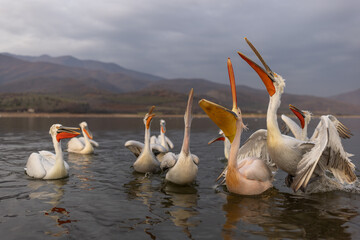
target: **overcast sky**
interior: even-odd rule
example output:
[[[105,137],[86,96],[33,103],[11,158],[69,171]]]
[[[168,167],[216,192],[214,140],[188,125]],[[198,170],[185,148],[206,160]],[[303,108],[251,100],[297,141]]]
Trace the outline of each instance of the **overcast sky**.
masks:
[[[127,68],[169,78],[202,78],[217,82],[228,84],[226,62],[227,56],[232,59],[237,83],[260,89],[265,89],[255,72],[237,55],[237,51],[241,51],[253,59],[256,59],[244,40],[246,36],[257,48],[272,70],[286,78],[286,92],[322,96],[328,96],[354,90],[360,88],[360,0],[226,0],[222,1],[214,0],[104,0],[100,1],[78,0],[0,0],[0,51],[23,55],[36,55],[48,54],[52,56],[70,55],[82,59],[90,59],[116,63]]]

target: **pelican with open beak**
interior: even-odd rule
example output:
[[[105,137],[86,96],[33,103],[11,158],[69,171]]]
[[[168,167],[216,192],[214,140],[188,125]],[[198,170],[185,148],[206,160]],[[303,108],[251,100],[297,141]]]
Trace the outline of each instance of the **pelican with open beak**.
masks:
[[[51,135],[55,151],[55,154],[51,152],[47,151],[39,151],[39,153],[32,153],[28,158],[25,170],[26,174],[33,178],[42,179],[57,179],[64,178],[68,176],[69,165],[64,161],[60,141],[63,139],[77,137],[80,133],[76,131],[80,128],[66,127],[59,124],[55,124],[50,127],[49,135]]]
[[[273,176],[271,171],[264,161],[262,159],[252,156],[244,156],[249,153],[242,154],[240,147],[241,134],[245,126],[243,123],[241,111],[237,103],[235,79],[231,62],[229,58],[227,62],[231,89],[233,101],[233,107],[231,111],[223,107],[211,104],[202,100],[199,103],[200,105],[209,116],[221,129],[223,128],[232,131],[229,127],[223,124],[219,116],[227,118],[227,122],[232,122],[235,119],[235,133],[229,132],[232,137],[230,150],[227,167],[224,174],[225,176],[225,180],[228,191],[236,194],[247,195],[255,195],[260,194],[272,187]]]
[[[289,174],[286,182],[295,192],[300,189],[305,190],[311,178],[316,177],[323,177],[325,174],[325,170],[330,170],[340,182],[353,183],[357,178],[355,174],[355,166],[348,157],[349,156],[338,144],[332,151],[329,156],[326,151],[331,143],[331,134],[327,131],[318,131],[318,137],[312,142],[305,141],[281,134],[277,120],[277,111],[280,106],[281,100],[285,85],[285,80],[278,74],[272,71],[249,40],[245,38],[246,41],[262,63],[265,68],[265,70],[241,52],[238,52],[241,58],[247,62],[252,67],[262,80],[269,94],[270,98],[267,113],[267,149],[271,159],[278,167]],[[321,118],[321,128],[331,128],[328,122],[325,118]]]
[[[70,152],[82,154],[90,154],[94,153],[94,147],[98,147],[100,145],[95,141],[93,139],[93,135],[89,128],[87,123],[84,121],[79,124],[80,127],[82,132],[83,137],[76,138],[72,138],[68,143],[68,152]]]

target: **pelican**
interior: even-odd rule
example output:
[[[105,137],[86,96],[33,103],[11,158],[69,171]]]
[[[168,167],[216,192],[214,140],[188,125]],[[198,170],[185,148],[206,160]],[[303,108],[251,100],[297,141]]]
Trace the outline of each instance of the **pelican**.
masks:
[[[160,122],[160,134],[158,137],[154,136],[151,137],[150,142],[153,144],[159,144],[164,147],[167,151],[169,151],[174,148],[174,146],[171,140],[165,135],[166,131],[166,124],[165,120],[161,119]]]
[[[140,149],[141,152],[139,154],[136,160],[133,165],[135,171],[142,173],[155,173],[159,171],[160,169],[160,164],[150,147],[150,128],[151,122],[155,114],[152,113],[155,107],[156,106],[152,106],[149,111],[145,116],[143,120],[145,127],[145,131],[144,144],[141,143],[136,141],[126,141],[125,146],[131,149],[131,148],[135,148]]]
[[[70,152],[82,154],[92,154],[94,151],[94,147],[98,147],[100,145],[95,141],[93,140],[93,136],[91,131],[89,130],[88,125],[85,121],[79,124],[80,127],[82,132],[83,137],[76,138],[72,138],[68,143],[68,152]]]
[[[221,129],[220,130],[218,136],[214,138],[208,142],[209,145],[217,141],[223,141],[224,143],[224,155],[225,159],[228,159],[229,157],[230,148],[231,144],[229,140],[225,135]]]
[[[153,143],[151,143],[150,136],[150,128],[148,131],[147,125],[147,120],[152,113],[152,112],[155,107],[156,106],[152,106],[149,111],[145,116],[143,120],[144,121],[145,129],[145,137],[147,133],[148,132],[149,132],[149,142],[150,148],[155,156],[157,157],[160,155],[158,154],[163,154],[168,152],[169,151],[159,144]],[[144,143],[134,140],[129,140],[125,142],[124,146],[127,148],[138,158],[143,150],[143,149],[145,145]],[[145,141],[147,141],[146,138],[145,139]]]
[[[199,158],[195,155],[190,153],[190,131],[192,119],[192,112],[191,114],[193,99],[193,89],[191,89],[189,94],[186,111],[185,110],[184,121],[185,125],[183,142],[180,154],[176,155],[174,153],[170,152],[165,155],[160,167],[163,171],[169,169],[166,174],[165,179],[170,182],[180,185],[184,185],[192,183],[195,179],[198,171]]]
[[[64,178],[68,176],[69,165],[64,161],[60,141],[62,139],[68,138],[72,138],[79,135],[81,133],[74,131],[80,128],[65,127],[60,124],[55,124],[50,127],[49,135],[51,135],[55,151],[55,154],[48,151],[39,151],[39,153],[32,153],[28,158],[25,170],[27,175],[34,178],[41,179],[57,179]]]
[[[235,131],[235,136],[230,140],[231,144],[227,167],[224,172],[226,185],[229,192],[244,195],[257,195],[262,193],[272,187],[273,176],[271,171],[263,160],[254,156],[248,156],[252,153],[243,151],[241,153],[240,144],[242,130],[246,127],[243,123],[241,111],[237,104],[236,90],[235,79],[230,58],[229,57],[227,63],[228,67],[229,77],[233,101],[233,107],[231,111],[224,108],[222,115],[226,116],[225,110],[234,116],[227,115],[226,119],[235,119],[236,128]],[[222,121],[217,118],[213,118],[217,124]],[[200,101],[200,107],[204,106],[202,101]],[[208,115],[209,111],[205,111]],[[220,108],[216,111],[221,111]]]
[[[286,123],[286,127],[285,131],[286,133],[290,131],[293,133],[294,137],[301,140],[308,141],[308,140],[313,141],[318,135],[316,134],[318,130],[315,130],[313,136],[309,139],[307,135],[307,127],[311,120],[312,116],[311,112],[305,110],[301,110],[290,104],[289,107],[290,109],[299,120],[300,122],[300,126],[296,124],[293,120],[285,115],[281,116],[282,120]],[[324,117],[328,123],[328,124],[332,124],[337,130],[338,136],[344,139],[350,138],[352,134],[350,130],[343,124],[333,115],[325,115],[321,117]]]
[[[277,121],[277,111],[280,105],[281,97],[285,87],[285,81],[282,77],[271,70],[251,43],[245,37],[245,39],[262,63],[266,70],[262,68],[242,53],[238,52],[241,58],[245,60],[257,73],[262,80],[270,96],[270,99],[267,112],[267,144],[268,152],[272,161],[281,169],[288,173],[287,182],[296,193],[300,188],[305,191],[310,179],[317,176],[321,177],[325,176],[325,170],[331,171],[336,178],[342,183],[353,183],[357,178],[354,172],[355,166],[348,157],[350,155],[345,152],[340,143],[334,137],[337,133],[333,126],[326,121],[325,117],[321,117],[316,139],[310,142],[301,140],[281,134]]]

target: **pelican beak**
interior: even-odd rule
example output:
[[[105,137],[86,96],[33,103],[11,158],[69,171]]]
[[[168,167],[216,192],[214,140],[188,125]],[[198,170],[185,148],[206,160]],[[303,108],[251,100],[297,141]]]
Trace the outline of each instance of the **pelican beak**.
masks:
[[[232,95],[233,105],[232,111],[234,112],[236,111],[238,107],[237,106],[237,102],[236,87],[234,73],[232,65],[230,58],[228,58],[227,63],[229,77],[231,90]]]
[[[93,139],[93,134],[92,133],[87,126],[84,128],[84,130],[85,134],[91,139]]]
[[[200,106],[209,117],[223,132],[226,137],[232,142],[236,133],[236,126],[237,116],[235,113],[238,109],[237,105],[237,101],[236,88],[235,79],[232,64],[230,58],[227,59],[227,65],[233,102],[233,106],[232,111],[224,107],[210,101],[203,99],[198,102]]]
[[[147,114],[146,115],[146,129],[149,129],[150,127],[150,126],[152,119],[152,118],[156,115],[152,113],[155,107],[156,106],[152,106],[152,108],[151,106]]]
[[[193,88],[192,88],[189,93],[188,102],[187,101],[187,106],[184,117],[185,125],[185,127],[190,127],[191,122],[192,118],[192,112],[193,96]]]
[[[208,146],[209,145],[217,141],[225,141],[225,137],[223,135],[219,135],[219,136],[214,138],[208,142]]]
[[[80,130],[79,128],[71,127],[60,126],[57,130],[57,133],[56,138],[59,143],[61,139],[72,138],[77,136],[81,133],[76,131],[76,130]]]
[[[299,120],[301,124],[301,127],[304,128],[305,124],[305,116],[303,112],[304,111],[302,111],[294,106],[290,104],[289,105],[290,110],[295,114],[295,115]]]
[[[209,117],[223,132],[226,137],[232,142],[234,138],[236,131],[236,122],[237,118],[236,114],[232,111],[224,107],[210,101],[203,99],[202,98],[199,102],[200,106],[203,110]]]
[[[259,53],[247,38],[245,38],[246,41],[251,48],[260,60],[264,66],[266,70],[265,70],[245,55],[243,53],[239,52],[238,53],[242,59],[244,59],[257,73],[262,80],[270,96],[274,95],[276,91],[273,82],[275,82],[274,75],[275,77],[275,73],[271,71],[271,70],[265,62]]]

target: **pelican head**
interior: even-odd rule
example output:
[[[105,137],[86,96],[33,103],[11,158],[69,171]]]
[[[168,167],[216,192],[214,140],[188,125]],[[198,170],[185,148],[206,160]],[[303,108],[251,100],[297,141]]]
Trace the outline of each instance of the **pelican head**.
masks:
[[[165,134],[166,132],[166,124],[165,120],[162,119],[160,120],[161,132]]]
[[[148,128],[149,130],[150,126],[152,119],[152,118],[156,115],[152,113],[155,107],[156,106],[152,106],[152,108],[151,106],[148,112],[145,116],[143,120],[147,130]]]
[[[290,104],[289,107],[290,109],[295,115],[299,120],[302,128],[306,127],[304,126],[308,124],[309,124],[312,115],[311,112],[307,111],[303,111]]]
[[[61,124],[54,124],[50,127],[49,134],[52,136],[56,137],[56,139],[59,143],[61,139],[63,139],[70,138],[78,136],[80,133],[75,130],[80,130],[79,128],[69,127],[62,126]]]
[[[243,53],[239,52],[238,53],[242,59],[244,59],[257,73],[262,80],[270,96],[273,96],[277,91],[281,94],[283,93],[285,86],[285,80],[279,75],[271,70],[259,53],[249,40],[245,38],[246,41],[250,47],[262,63],[265,68],[265,70],[245,55]]]
[[[93,135],[91,131],[89,130],[88,125],[85,121],[84,121],[79,124],[79,125],[82,131],[84,131],[84,133],[89,137],[87,138],[93,139]]]

